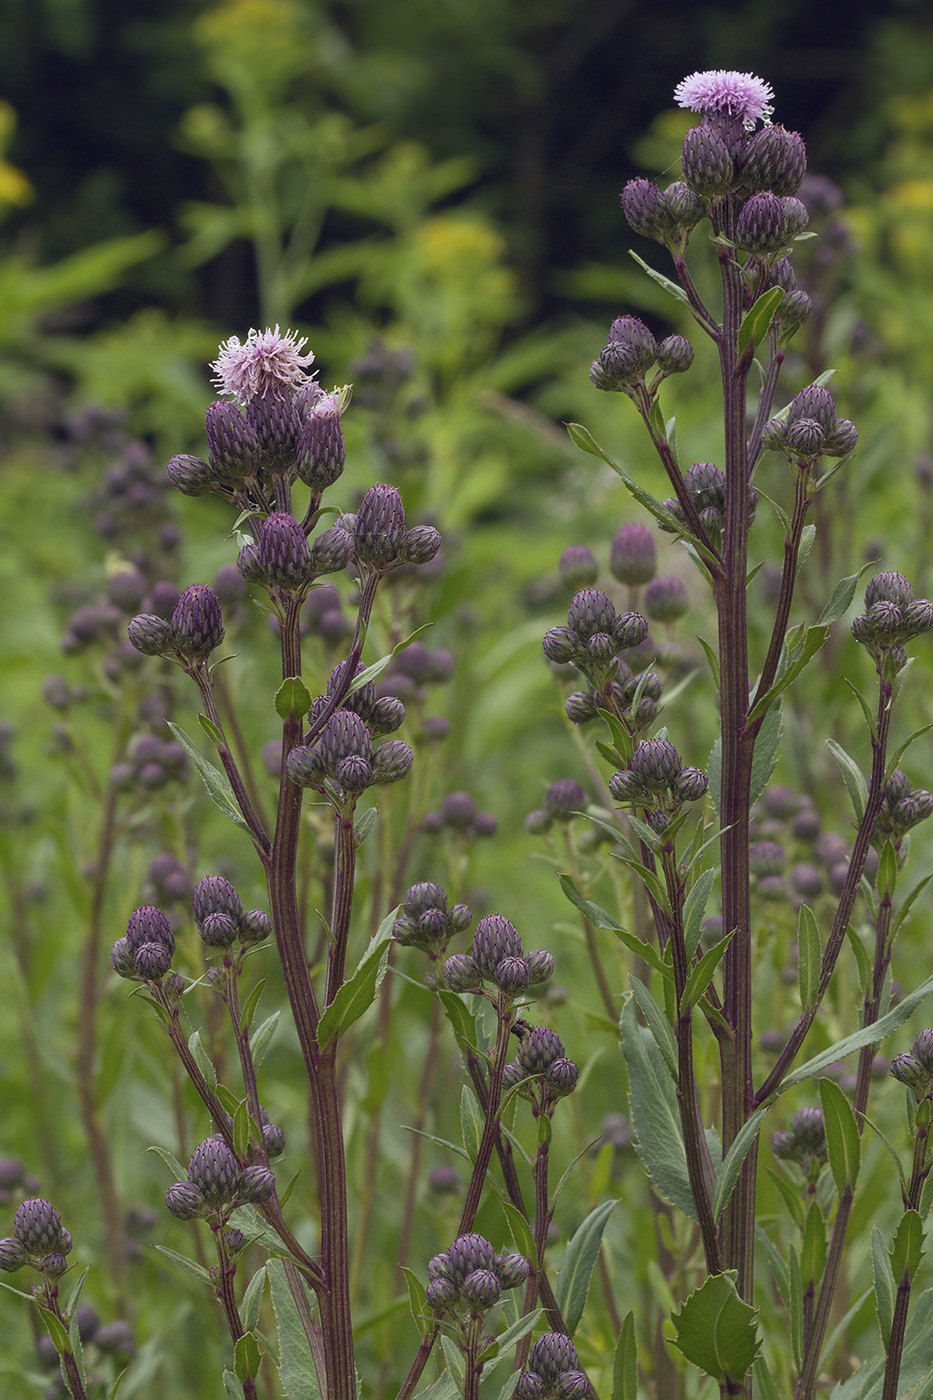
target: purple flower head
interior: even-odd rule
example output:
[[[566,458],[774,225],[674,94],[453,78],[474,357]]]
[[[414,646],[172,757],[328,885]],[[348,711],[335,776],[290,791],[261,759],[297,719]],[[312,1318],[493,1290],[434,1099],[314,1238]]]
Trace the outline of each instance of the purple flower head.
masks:
[[[219,393],[245,406],[254,398],[264,396],[270,389],[276,392],[299,389],[306,381],[305,369],[313,363],[314,354],[301,355],[307,337],[299,338],[296,332],[290,330],[282,334],[277,324],[274,330],[268,328],[264,331],[250,330],[244,344],[234,335],[220,346],[217,360],[210,365],[214,372],[214,383]]]
[[[243,917],[243,907],[240,898],[231,882],[222,876],[207,876],[200,880],[195,888],[192,902],[194,918],[199,926],[212,914],[221,913],[232,918],[236,923]]]
[[[549,786],[545,795],[545,808],[550,816],[560,821],[569,821],[575,815],[586,809],[589,800],[586,791],[575,779],[558,779]]]
[[[299,477],[315,491],[321,491],[335,482],[343,471],[346,453],[340,419],[348,397],[348,393],[335,391],[329,394],[323,394],[316,400],[307,413],[298,443],[298,456],[297,469]]]
[[[175,937],[167,916],[155,906],[141,906],[132,913],[128,921],[126,938],[128,947],[134,955],[143,945],[151,943],[160,943],[174,953]]]
[[[632,586],[648,583],[654,577],[656,570],[656,548],[651,530],[640,522],[630,522],[621,527],[613,539],[610,555],[610,571],[617,580]]]
[[[524,951],[522,940],[514,926],[501,915],[489,915],[481,920],[475,931],[472,952],[473,959],[484,976],[495,979],[498,966],[505,959],[522,959]]]
[[[64,1233],[58,1212],[43,1198],[35,1197],[22,1202],[15,1214],[12,1234],[28,1254],[35,1256],[43,1256],[62,1249]]]
[[[542,1377],[544,1381],[558,1381],[565,1371],[579,1370],[580,1362],[575,1348],[569,1337],[561,1333],[551,1332],[543,1335],[533,1344],[528,1361],[528,1368]]]
[[[192,585],[182,593],[172,614],[171,625],[174,642],[179,652],[185,657],[197,660],[206,658],[224,640],[224,629],[220,604],[214,591],[208,585]]]
[[[774,94],[770,85],[752,74],[726,70],[710,70],[703,72],[697,72],[682,80],[675,89],[674,96],[679,106],[705,114],[725,115],[741,121],[747,131],[752,131],[759,120],[768,125],[773,109]]]

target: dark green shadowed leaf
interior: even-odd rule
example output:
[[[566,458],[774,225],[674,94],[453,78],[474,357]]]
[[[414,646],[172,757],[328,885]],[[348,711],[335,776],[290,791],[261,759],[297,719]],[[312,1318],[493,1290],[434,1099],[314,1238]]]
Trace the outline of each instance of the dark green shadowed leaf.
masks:
[[[858,1177],[860,1165],[860,1138],[853,1110],[846,1096],[837,1083],[828,1079],[820,1079],[819,1085],[830,1167],[837,1191],[841,1194],[846,1187],[854,1189]]]
[[[877,1226],[873,1226],[871,1240],[872,1258],[877,1314],[883,1344],[886,1349],[890,1342],[896,1293],[896,1284],[891,1268],[891,1262],[882,1233]]]
[[[744,317],[740,326],[737,341],[737,348],[740,356],[749,345],[755,346],[766,336],[776,312],[785,294],[782,288],[775,286],[770,288],[760,296]]]
[[[816,1004],[820,979],[822,950],[819,929],[814,915],[808,905],[803,904],[800,909],[798,917],[798,982],[801,1005],[805,1010]]]
[[[595,1266],[605,1226],[617,1201],[606,1201],[597,1206],[580,1225],[568,1243],[563,1266],[557,1280],[556,1299],[570,1335],[574,1333],[583,1314],[592,1273]]]

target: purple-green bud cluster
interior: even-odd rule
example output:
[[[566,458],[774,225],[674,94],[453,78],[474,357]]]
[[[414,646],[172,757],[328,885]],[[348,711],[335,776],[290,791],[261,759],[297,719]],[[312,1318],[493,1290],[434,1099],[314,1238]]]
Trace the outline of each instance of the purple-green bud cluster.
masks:
[[[430,649],[417,639],[392,659],[380,678],[377,687],[379,698],[393,697],[397,703],[410,700],[421,702],[427,699],[427,687],[443,684],[450,680],[455,666],[453,654],[445,648]]]
[[[611,693],[618,707],[623,713],[632,732],[637,734],[650,726],[656,718],[658,702],[663,692],[663,681],[654,671],[645,671],[634,675],[624,660],[619,659],[615,675],[610,684]],[[582,724],[596,717],[600,708],[605,708],[606,702],[605,696],[591,686],[585,691],[571,692],[565,703],[565,711],[571,723]]]
[[[525,820],[525,828],[537,834],[545,833],[555,820],[564,825],[585,812],[590,800],[586,791],[575,779],[558,779],[549,786],[545,794],[544,807],[541,811],[531,813]]]
[[[376,573],[382,573],[401,565],[420,565],[430,562],[438,552],[441,542],[440,534],[434,527],[426,525],[407,527],[401,495],[396,488],[383,484],[376,484],[367,491],[356,513],[341,517],[337,526],[348,532],[353,542],[353,555],[358,566]]]
[[[809,1174],[812,1168],[826,1160],[828,1152],[822,1111],[814,1107],[801,1109],[793,1118],[790,1130],[775,1133],[771,1140],[772,1151],[780,1159],[799,1163],[805,1174]]]
[[[528,1267],[526,1260],[518,1254],[499,1255],[485,1238],[475,1233],[468,1233],[458,1237],[447,1251],[433,1257],[428,1264],[427,1304],[440,1315],[457,1315],[465,1306],[472,1316],[480,1316],[496,1304],[504,1291],[517,1287],[527,1279]]]
[[[194,917],[200,936],[206,947],[214,951],[230,949],[238,940],[243,947],[258,944],[272,935],[272,924],[268,915],[260,909],[245,911],[240,898],[232,883],[223,876],[205,876],[195,887],[192,903]]]
[[[578,668],[596,689],[601,690],[612,681],[619,669],[618,652],[642,644],[648,635],[648,623],[642,615],[632,612],[617,614],[613,603],[604,592],[591,588],[582,590],[575,595],[569,606],[567,624],[550,628],[543,638],[543,649],[547,659],[558,665],[572,664]]]
[[[704,797],[708,789],[708,779],[701,770],[689,766],[685,767],[675,746],[668,739],[656,738],[639,742],[635,747],[629,767],[612,775],[608,784],[613,798],[620,803],[636,803],[644,808],[648,824],[658,830],[664,830],[684,803],[696,801]]]
[[[147,905],[136,908],[129,918],[126,935],[117,939],[112,948],[111,960],[114,971],[126,979],[159,982],[170,970],[175,948],[175,936],[167,916],[158,907]]]
[[[170,783],[186,779],[189,772],[189,760],[184,748],[177,741],[164,739],[155,734],[147,733],[136,737],[131,744],[126,758],[112,766],[109,776],[110,785],[117,791],[127,793],[138,791],[149,793],[160,790]]]
[[[866,611],[855,618],[852,624],[853,637],[871,653],[879,668],[888,667],[895,673],[906,664],[905,643],[933,629],[933,601],[914,598],[911,586],[903,574],[884,572],[873,577],[866,588],[865,597]]]
[[[707,210],[705,202],[682,181],[671,183],[664,191],[647,179],[638,178],[628,182],[620,195],[623,214],[632,230],[641,236],[655,239],[674,249],[683,250],[693,228],[705,217]]]
[[[725,474],[711,462],[694,463],[684,474],[684,484],[707,534],[714,546],[718,548],[721,542],[724,519],[726,488]],[[673,497],[664,500],[662,504],[685,529],[687,524],[684,512],[677,498]],[[758,494],[755,488],[749,488],[749,522],[753,523],[757,509]],[[663,525],[660,528],[673,532],[670,527]]]
[[[439,810],[427,812],[422,823],[424,831],[436,834],[445,830],[453,834],[458,841],[470,843],[475,840],[494,836],[498,827],[497,819],[492,813],[480,810],[471,795],[462,791],[455,791],[445,797]]]
[[[455,955],[445,962],[444,979],[449,989],[457,992],[480,991],[487,982],[508,996],[517,997],[531,987],[546,983],[554,973],[553,955],[542,949],[526,952],[519,934],[511,923],[501,915],[490,915],[481,920],[475,931],[471,954]]]
[[[152,613],[136,615],[127,625],[127,634],[133,647],[144,655],[169,657],[187,665],[200,665],[224,640],[224,628],[220,604],[214,590],[206,585],[192,585],[181,594],[169,620]]]
[[[606,345],[590,368],[590,379],[596,388],[610,392],[622,392],[632,397],[645,388],[647,374],[653,368],[657,369],[648,391],[653,391],[662,380],[672,374],[684,372],[693,364],[693,350],[691,344],[683,336],[673,335],[658,343],[649,329],[639,318],[621,315],[610,326]]]
[[[446,893],[441,887],[430,882],[421,882],[410,887],[404,896],[398,916],[393,925],[393,936],[400,945],[417,947],[435,957],[441,955],[452,937],[468,928],[472,920],[471,910],[464,904],[457,904],[448,909]]]
[[[508,1087],[522,1086],[521,1091],[535,1106],[536,1113],[550,1116],[557,1100],[570,1094],[576,1086],[580,1071],[575,1062],[565,1055],[563,1044],[555,1032],[546,1027],[530,1027],[523,1021],[518,1021],[512,1031],[519,1038],[520,1046],[516,1059],[506,1066],[505,1081]]]
[[[395,782],[407,776],[413,763],[413,751],[404,741],[391,740],[377,748],[373,744],[371,732],[364,719],[355,709],[340,708],[331,715],[314,744],[297,746],[289,753],[287,763],[289,778],[297,785],[327,792],[329,786],[339,802],[354,799],[372,785]],[[373,693],[373,710],[381,706],[379,712],[394,724],[396,717],[395,705],[376,699]],[[365,708],[367,701],[358,702]]]
[[[67,1268],[66,1256],[72,1251],[73,1243],[70,1233],[64,1229],[57,1211],[43,1198],[35,1197],[23,1201],[17,1209],[14,1219],[12,1236],[0,1240],[0,1268],[7,1272],[14,1272],[25,1265],[30,1265],[51,1279],[59,1277]]]
[[[857,431],[851,421],[837,417],[834,398],[825,387],[813,384],[801,390],[791,402],[784,416],[770,419],[765,426],[761,443],[768,450],[782,451],[792,465],[811,465],[822,456],[843,457],[853,451],[857,441]]]
[[[918,1034],[913,1043],[911,1050],[897,1055],[891,1061],[890,1072],[896,1080],[904,1084],[915,1094],[918,1102],[926,1098],[933,1098],[933,1029],[925,1029]]]
[[[313,542],[309,541],[301,524],[289,512],[276,512],[267,516],[259,526],[255,540],[245,545],[238,555],[237,566],[245,581],[258,583],[277,593],[304,596],[318,577],[343,570],[351,560],[353,553],[352,539],[344,529],[334,526],[320,534]]]
[[[516,1400],[579,1400],[588,1393],[589,1383],[586,1374],[582,1371],[578,1355],[569,1337],[562,1333],[550,1332],[543,1335],[534,1342],[530,1351],[526,1368],[520,1376],[514,1392]]]
[[[933,814],[933,795],[922,789],[912,790],[909,780],[902,770],[896,768],[885,785],[883,803],[873,837],[873,844],[879,848],[887,839],[899,843],[908,830]]]
[[[270,1168],[257,1164],[241,1168],[233,1152],[219,1136],[214,1136],[199,1144],[191,1157],[186,1181],[173,1183],[166,1195],[166,1204],[171,1214],[181,1220],[220,1215],[226,1217],[236,1206],[244,1204],[260,1204],[269,1199],[275,1189],[275,1178]]]

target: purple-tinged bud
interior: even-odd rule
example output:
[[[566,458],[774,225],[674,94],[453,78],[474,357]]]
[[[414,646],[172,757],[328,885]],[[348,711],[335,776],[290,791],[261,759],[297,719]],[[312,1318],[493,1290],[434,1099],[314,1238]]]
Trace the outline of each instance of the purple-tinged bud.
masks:
[[[243,546],[237,557],[236,566],[245,583],[265,583],[265,574],[259,559],[258,545],[253,541]]]
[[[768,816],[780,821],[784,821],[793,817],[800,808],[802,799],[793,789],[784,785],[776,784],[766,789],[762,799],[762,807]]]
[[[524,1083],[528,1077],[527,1072],[517,1060],[508,1063],[504,1066],[502,1089],[504,1094]],[[522,1091],[524,1097],[535,1098],[530,1088]]]
[[[179,1220],[188,1220],[196,1218],[204,1212],[205,1204],[205,1199],[199,1187],[190,1182],[190,1181],[173,1183],[166,1194],[166,1205],[170,1213]]]
[[[507,956],[498,963],[493,978],[497,986],[508,995],[515,996],[524,991],[530,984],[530,974],[527,962],[523,957]]]
[[[572,662],[579,651],[580,645],[580,639],[570,626],[560,625],[547,630],[541,642],[547,659],[558,665],[562,665]]]
[[[174,953],[175,937],[168,919],[162,911],[154,906],[141,906],[132,913],[128,921],[126,938],[129,947],[134,953],[146,943],[161,943]]]
[[[682,769],[672,786],[672,794],[675,801],[680,804],[697,801],[706,795],[708,788],[708,776],[698,768],[689,766]]]
[[[792,238],[805,230],[809,221],[809,215],[805,205],[798,199],[791,197],[786,197],[782,200],[786,217],[787,238]]]
[[[735,176],[733,159],[725,140],[709,125],[699,125],[691,128],[686,134],[682,154],[682,167],[685,181],[696,194],[709,198],[714,198],[728,193],[734,185]]]
[[[412,768],[414,755],[410,746],[402,741],[392,739],[375,750],[372,762],[373,783],[386,784],[398,781],[406,777]]]
[[[579,1370],[580,1366],[579,1357],[569,1337],[561,1333],[553,1332],[542,1335],[532,1346],[528,1361],[529,1370],[536,1372],[547,1382],[555,1382],[567,1371]]]
[[[247,404],[246,419],[255,432],[259,448],[258,464],[263,471],[273,475],[293,476],[295,471],[297,444],[302,425],[295,397],[287,393],[272,392],[252,397]]]
[[[555,1384],[555,1396],[560,1400],[580,1400],[589,1393],[589,1380],[584,1372],[577,1370],[567,1370],[558,1380]]]
[[[288,512],[277,512],[268,516],[260,525],[256,542],[256,560],[264,578],[270,585],[283,590],[300,590],[309,584],[313,574],[308,540],[299,522]]]
[[[26,1263],[28,1255],[26,1248],[18,1239],[11,1237],[0,1239],[0,1270],[8,1272],[15,1272]]]
[[[706,203],[685,181],[675,181],[668,185],[664,192],[664,199],[671,223],[681,235],[690,232],[708,213]]]
[[[430,1282],[439,1279],[449,1279],[452,1275],[451,1266],[447,1252],[442,1252],[429,1259],[427,1267],[427,1272]]]
[[[231,1150],[220,1137],[211,1137],[200,1144],[193,1153],[189,1164],[188,1175],[189,1183],[197,1187],[208,1204],[218,1206],[230,1204],[237,1198],[240,1172],[235,1156]]]
[[[452,1310],[455,1306],[459,1297],[459,1291],[457,1285],[450,1279],[443,1277],[438,1277],[429,1281],[426,1291],[426,1299],[428,1306],[437,1311],[444,1312]]]
[[[372,761],[359,754],[349,754],[337,762],[333,775],[337,783],[350,795],[359,795],[374,782],[374,770]]]
[[[554,959],[551,953],[543,949],[538,949],[524,954],[524,960],[528,969],[530,986],[539,986],[548,981],[553,975],[555,966]]]
[[[623,214],[631,229],[637,234],[663,242],[668,223],[668,206],[663,193],[656,185],[644,178],[637,178],[628,182],[621,193],[621,205]]]
[[[261,1126],[261,1134],[264,1148],[271,1159],[280,1156],[284,1150],[286,1143],[284,1131],[278,1124],[266,1123]]]
[[[904,640],[929,632],[933,627],[933,603],[926,599],[914,599],[903,611],[903,621],[902,636]]]
[[[833,431],[827,436],[823,449],[824,455],[835,457],[842,457],[847,455],[855,449],[858,439],[857,429],[853,423],[846,419],[837,419]]]
[[[172,458],[166,469],[170,481],[183,495],[197,497],[213,494],[218,490],[220,484],[211,466],[200,458],[186,454],[179,454]]]
[[[474,1310],[485,1311],[497,1303],[501,1295],[501,1284],[496,1274],[490,1268],[471,1271],[464,1279],[460,1289],[461,1296],[472,1305]]]
[[[520,1376],[514,1391],[515,1400],[542,1400],[546,1392],[546,1384],[542,1377],[535,1372],[526,1370]]]
[[[522,941],[514,926],[501,915],[489,915],[482,919],[475,930],[472,951],[472,955],[483,976],[495,979],[498,966],[504,958],[522,959],[524,952]]]
[[[136,977],[135,955],[128,938],[124,936],[116,940],[111,950],[111,961],[113,969],[119,976],[126,978]]]
[[[795,396],[788,408],[787,415],[788,423],[801,419],[814,419],[821,425],[827,435],[832,431],[836,422],[836,408],[832,395],[825,387],[813,384],[804,388]]]
[[[216,912],[208,915],[199,925],[199,933],[204,943],[209,947],[219,949],[230,948],[237,938],[240,931],[237,921],[227,914],[220,912]]]
[[[25,1200],[19,1207],[14,1217],[13,1234],[29,1255],[38,1257],[61,1250],[64,1233],[58,1212],[43,1198],[36,1197]]]
[[[684,475],[685,485],[700,512],[707,507],[714,507],[721,510],[725,502],[725,490],[726,486],[725,475],[714,463],[700,462],[692,465]]]
[[[444,823],[455,830],[466,830],[472,826],[478,814],[475,801],[467,792],[457,792],[449,793],[443,802],[441,810]]]
[[[901,610],[895,603],[884,600],[880,600],[869,608],[866,616],[870,626],[876,638],[894,639],[901,630],[903,622],[903,615]]]
[[[94,1339],[100,1325],[100,1319],[95,1309],[89,1304],[78,1304],[73,1315],[73,1319],[76,1323],[80,1340],[85,1343]]]
[[[804,899],[816,898],[823,890],[823,879],[822,874],[817,866],[810,862],[799,862],[794,865],[790,872],[791,885],[795,892]]]
[[[255,429],[235,405],[226,401],[216,401],[209,406],[206,413],[205,426],[209,450],[210,467],[220,484],[234,488],[256,474],[261,461],[261,448]]]
[[[658,369],[667,375],[685,372],[690,369],[694,359],[694,353],[692,345],[685,337],[678,335],[671,335],[658,344],[657,359]]]
[[[41,1261],[39,1266],[44,1274],[52,1278],[58,1278],[66,1272],[68,1266],[66,1256],[61,1251],[55,1251],[46,1255]]]
[[[359,562],[378,569],[387,567],[398,560],[405,529],[405,513],[400,494],[395,488],[378,483],[368,490],[357,513],[354,533],[356,558]]]
[[[127,634],[130,642],[137,651],[147,656],[163,656],[174,650],[174,637],[171,623],[153,614],[142,614],[131,619],[127,626]]]
[[[631,771],[644,789],[651,791],[662,791],[675,782],[683,768],[682,761],[674,745],[666,739],[651,739],[639,743],[635,747],[631,763]]]
[[[797,289],[788,293],[780,304],[777,310],[777,319],[783,336],[789,337],[794,334],[796,330],[808,320],[812,314],[813,306],[810,296],[803,289]]]
[[[224,640],[224,629],[219,601],[211,588],[206,585],[192,585],[183,592],[173,612],[171,622],[174,645],[184,657],[195,660],[205,659]]]
[[[742,153],[741,172],[743,182],[752,192],[767,191],[779,196],[789,196],[797,192],[806,172],[806,149],[802,138],[795,132],[789,132],[779,125],[772,125],[763,128],[750,137]]]
[[[822,1111],[814,1107],[801,1109],[793,1118],[791,1128],[799,1145],[808,1153],[821,1157],[826,1156],[826,1138]]]
[[[275,1177],[273,1171],[265,1166],[257,1164],[248,1166],[240,1173],[236,1196],[238,1200],[245,1203],[260,1204],[270,1198],[275,1190]]]
[[[254,909],[245,913],[239,924],[239,935],[241,942],[247,945],[254,945],[262,942],[273,935],[273,926],[269,916],[264,910]]]
[[[587,545],[574,545],[566,548],[561,555],[559,563],[560,583],[574,591],[595,584],[599,571],[598,561],[592,550]]]
[[[354,544],[352,536],[346,531],[335,526],[323,532],[310,544],[308,571],[315,576],[339,572],[348,566],[353,556]]]
[[[300,745],[290,750],[287,760],[287,769],[290,780],[299,787],[317,787],[324,781],[326,774],[323,759],[316,748]]]
[[[652,532],[640,522],[630,522],[619,529],[612,542],[609,566],[611,574],[620,582],[633,586],[645,584],[655,577],[656,569],[656,549]]]
[[[495,1266],[495,1270],[502,1289],[506,1290],[519,1286],[526,1281],[529,1270],[528,1263],[524,1257],[516,1253],[510,1253],[499,1258]]]
[[[478,1269],[486,1269],[493,1271],[498,1261],[496,1253],[491,1244],[481,1235],[474,1233],[459,1235],[447,1252],[448,1268],[448,1276],[459,1284],[471,1273]]]
[[[525,1033],[521,1042],[517,1059],[528,1075],[543,1074],[555,1061],[564,1057],[564,1047],[556,1033],[549,1028],[538,1026]]]
[[[419,525],[406,530],[399,545],[399,558],[408,564],[417,566],[426,564],[435,559],[442,544],[442,537],[435,527],[428,525]]]
[[[494,837],[498,830],[498,820],[491,812],[478,811],[472,826],[472,834],[478,839],[486,839]]]
[[[297,443],[297,474],[313,491],[320,492],[335,483],[343,471],[346,453],[341,423],[340,396],[337,392],[319,396],[306,414]]]
[[[765,256],[775,253],[786,244],[788,237],[788,220],[784,202],[780,197],[766,192],[751,195],[741,208],[736,225],[736,242],[740,248],[756,256]]]
[[[566,698],[565,711],[568,719],[573,723],[582,724],[596,717],[598,710],[598,704],[592,692],[574,692]]]
[[[211,914],[221,913],[227,915],[238,925],[243,916],[243,907],[239,896],[231,882],[221,875],[206,876],[199,881],[194,891],[192,902],[193,915],[199,927]]]
[[[799,458],[816,458],[821,454],[826,436],[822,425],[815,419],[801,418],[787,424],[784,436],[784,447],[788,453]]]
[[[767,840],[751,844],[749,852],[749,864],[751,873],[759,877],[781,875],[785,867],[785,854],[782,847],[775,841]]]
[[[405,720],[405,706],[395,695],[384,695],[375,700],[369,714],[365,717],[371,735],[375,738],[390,734],[398,729]]]
[[[181,595],[175,584],[168,580],[161,580],[154,585],[149,596],[147,611],[164,618],[170,620]]]
[[[912,1051],[923,1069],[929,1073],[933,1073],[933,1029],[928,1028],[921,1031],[913,1042]]]
[[[620,802],[641,801],[646,794],[646,790],[639,776],[630,769],[617,771],[610,777],[608,786],[611,794],[615,801]]]
[[[640,646],[648,640],[648,623],[645,617],[638,613],[632,612],[625,612],[616,618],[613,633],[615,643],[619,650],[625,651]]]
[[[335,773],[339,763],[350,754],[361,756],[371,763],[373,755],[372,740],[364,721],[350,709],[343,708],[337,710],[326,723],[318,741],[318,749],[326,771],[331,774]]]
[[[613,352],[613,365],[616,373],[632,380],[640,379],[654,365],[657,354],[657,344],[655,338],[646,325],[638,318],[630,316],[620,316],[611,323],[607,339],[607,349]]]
[[[894,572],[883,572],[876,575],[869,581],[865,591],[865,608],[870,608],[880,600],[893,603],[905,610],[914,598],[913,589],[904,575]],[[907,793],[899,792],[896,796],[903,796]]]
[[[132,1326],[126,1320],[118,1319],[113,1322],[99,1327],[94,1336],[94,1344],[99,1351],[107,1355],[132,1356],[136,1350],[135,1338]]]
[[[456,992],[464,992],[478,989],[482,984],[483,976],[473,957],[463,954],[457,954],[448,959],[444,966],[444,981],[450,990]]]
[[[689,601],[686,588],[680,579],[672,575],[663,575],[655,578],[648,584],[645,590],[643,604],[645,615],[654,621],[669,623],[676,621],[689,610]]]
[[[172,950],[162,943],[144,943],[136,952],[134,958],[135,973],[146,981],[158,981],[170,970],[172,957]]]
[[[586,790],[574,779],[560,779],[550,785],[545,794],[545,807],[550,816],[562,822],[568,822],[575,816],[586,810],[589,800]]]

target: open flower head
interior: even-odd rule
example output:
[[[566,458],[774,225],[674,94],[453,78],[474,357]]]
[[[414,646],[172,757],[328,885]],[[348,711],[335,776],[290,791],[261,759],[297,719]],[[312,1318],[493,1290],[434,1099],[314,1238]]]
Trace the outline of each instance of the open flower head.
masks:
[[[244,344],[234,335],[220,346],[218,357],[211,367],[214,372],[214,384],[220,394],[230,396],[244,406],[257,397],[263,397],[268,391],[295,390],[307,382],[305,371],[314,361],[314,353],[301,354],[307,339],[290,330],[282,334],[277,324],[274,330],[267,327],[264,331],[250,330]]]
[[[675,89],[674,98],[680,106],[696,112],[722,114],[741,120],[747,132],[753,130],[758,119],[768,125],[773,109],[774,94],[770,85],[752,74],[725,70],[711,70],[703,72],[697,72],[682,80]]]

